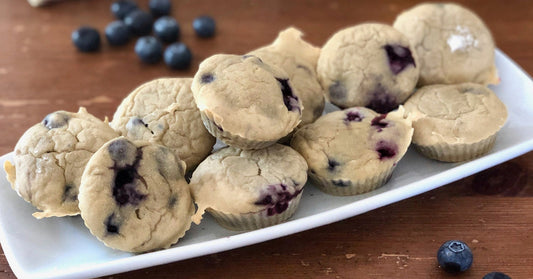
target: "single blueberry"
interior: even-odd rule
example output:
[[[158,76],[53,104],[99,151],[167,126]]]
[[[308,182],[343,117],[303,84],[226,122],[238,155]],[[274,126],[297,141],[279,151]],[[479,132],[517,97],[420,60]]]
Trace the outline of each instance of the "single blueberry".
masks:
[[[72,32],[71,37],[73,43],[80,51],[85,52],[93,52],[99,50],[100,46],[100,35],[97,29],[87,26],[83,26]]]
[[[152,30],[152,26],[153,20],[152,16],[148,13],[144,11],[140,10],[135,10],[126,15],[124,22],[128,27],[131,33],[138,36],[144,36],[150,34]]]
[[[511,277],[504,273],[500,272],[491,272],[487,274],[481,279],[511,279]]]
[[[330,171],[334,171],[336,167],[340,165],[340,163],[332,159],[328,159],[328,165],[327,169]]]
[[[107,40],[109,44],[115,46],[122,45],[127,44],[130,38],[130,32],[128,28],[124,22],[119,20],[116,20],[107,25],[106,29],[105,30],[105,35]]]
[[[386,52],[388,57],[390,70],[396,75],[402,71],[411,64],[416,68],[415,62],[412,56],[411,50],[409,48],[399,45],[385,45],[384,48]]]
[[[122,165],[129,163],[132,163],[137,155],[137,147],[129,141],[125,139],[118,139],[111,142],[108,147],[108,151],[112,160],[121,164]]]
[[[142,61],[150,64],[154,64],[160,61],[162,57],[163,49],[161,42],[152,36],[146,36],[138,39],[136,43],[134,48],[135,52],[140,59]]]
[[[198,36],[204,38],[206,38],[211,37],[215,35],[216,25],[216,24],[213,18],[209,16],[203,15],[205,16],[200,16],[194,19],[193,24],[193,28]]]
[[[67,114],[60,112],[49,113],[43,120],[42,123],[45,127],[49,129],[53,129],[62,127],[66,126],[70,118]]]
[[[213,74],[209,73],[204,73],[203,75],[202,73],[201,79],[201,83],[208,84],[206,83],[211,83],[214,79],[214,78]]]
[[[394,157],[397,153],[397,149],[398,149],[395,143],[390,142],[382,140],[376,144],[376,151],[379,155],[379,159],[382,160]]]
[[[178,22],[173,18],[169,16],[163,16],[155,21],[153,28],[156,36],[163,42],[167,43],[171,43],[179,39],[180,33],[180,28]]]
[[[129,0],[119,0],[113,2],[110,7],[111,13],[118,19],[122,20],[131,12],[138,9],[138,8],[137,4],[133,1]]]
[[[168,201],[168,208],[174,208],[177,203],[177,201],[178,201],[176,196],[171,196]]]
[[[297,96],[293,94],[293,92],[288,79],[284,79],[276,78],[276,79],[279,83],[281,87],[281,91],[283,99],[283,101],[285,105],[289,111],[297,111],[301,112],[300,107],[298,101],[299,100]]]
[[[389,122],[384,119],[387,117],[387,114],[380,114],[372,119],[371,124],[371,126],[376,127],[378,131],[379,132],[380,132],[389,125]]]
[[[106,227],[106,231],[110,234],[118,234],[119,232],[120,225],[118,221],[116,220],[115,215],[113,212],[112,214],[107,217],[104,223],[104,224]]]
[[[364,116],[358,111],[349,111],[346,113],[346,117],[344,119],[345,124],[347,124],[350,122],[361,122],[364,118]]]
[[[154,17],[158,17],[162,16],[169,15],[171,11],[171,4],[170,0],[150,0],[149,3],[149,8],[151,13]]]
[[[439,249],[437,253],[437,259],[439,264],[446,272],[451,273],[456,273],[460,272],[465,271],[470,267],[473,261],[473,255],[471,250],[464,242],[457,240],[451,240],[444,243]]]
[[[379,113],[386,113],[391,111],[397,108],[399,104],[398,104],[394,95],[389,93],[381,84],[378,84],[375,89],[371,94],[371,98],[366,107],[367,107]]]
[[[347,180],[338,179],[338,180],[333,179],[332,181],[331,179],[331,183],[336,186],[341,187],[346,187],[351,185],[352,184],[351,181]]]
[[[338,81],[336,81],[328,87],[330,97],[333,101],[338,100],[336,101],[341,101],[345,99],[346,97],[347,91],[345,87],[342,82]]]
[[[183,70],[189,68],[192,60],[192,54],[189,48],[185,44],[180,42],[177,42],[170,45],[165,49],[164,56],[164,60],[167,65],[171,68],[177,70]]]
[[[78,192],[76,187],[70,184],[66,184],[63,191],[62,200],[63,203],[69,201],[76,201],[77,199]]]

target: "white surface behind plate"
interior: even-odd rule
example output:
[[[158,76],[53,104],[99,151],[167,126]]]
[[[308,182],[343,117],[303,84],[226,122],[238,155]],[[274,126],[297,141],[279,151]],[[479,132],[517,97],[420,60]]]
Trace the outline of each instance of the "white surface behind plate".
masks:
[[[264,229],[243,233],[228,231],[218,226],[210,217],[206,217],[200,226],[193,225],[191,229],[179,243],[170,249],[139,255],[121,252],[106,247],[90,234],[79,217],[34,219],[31,214],[36,210],[16,195],[6,180],[4,171],[0,171],[0,239],[3,249],[12,269],[19,278],[80,278],[101,276],[176,261],[244,246],[291,234],[344,219],[430,190],[533,150],[533,82],[517,65],[497,50],[496,61],[502,81],[500,85],[492,87],[510,111],[508,121],[497,139],[494,149],[486,156],[463,164],[435,162],[422,157],[413,150],[409,150],[405,157],[400,161],[390,181],[382,188],[363,195],[348,197],[335,197],[324,194],[311,185],[307,185],[299,208],[295,216],[285,223]],[[0,165],[6,160],[12,158],[12,154],[8,154],[0,158]]]

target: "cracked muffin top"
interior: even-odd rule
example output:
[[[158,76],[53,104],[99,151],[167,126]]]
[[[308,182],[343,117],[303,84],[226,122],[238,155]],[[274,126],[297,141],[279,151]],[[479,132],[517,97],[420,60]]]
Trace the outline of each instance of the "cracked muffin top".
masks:
[[[302,104],[301,100],[292,89],[292,85],[287,74],[283,70],[265,63],[256,56],[248,55],[243,56],[224,54],[218,54],[208,58],[201,63],[192,83],[192,89],[196,103],[201,113],[204,123],[210,132],[229,145],[245,149],[260,148],[270,145],[291,132],[299,123],[301,118]]]
[[[215,138],[209,134],[203,124],[191,90],[192,78],[161,78],[143,84],[130,93],[117,108],[110,125],[122,135],[130,139],[148,141],[166,146],[175,152],[187,165],[187,170],[191,170],[209,154],[215,142]]]
[[[32,214],[37,218],[72,215],[79,214],[78,201],[77,197],[82,173],[85,166],[91,156],[106,142],[119,136],[108,124],[107,120],[103,121],[90,114],[82,106],[77,113],[62,111],[53,112],[46,116],[41,123],[34,125],[24,133],[15,146],[14,165],[7,161],[4,166],[9,180],[14,190],[24,199],[42,211]]]
[[[367,107],[379,113],[385,113],[397,108],[401,104],[411,95],[416,85],[419,74],[418,59],[407,37],[389,25],[377,23],[365,23],[339,30],[322,47],[317,66],[317,71],[320,82],[325,89],[330,102],[342,108],[358,106]]]
[[[411,42],[419,58],[420,64],[420,73],[419,86],[434,84],[453,84],[465,82],[473,82],[483,84],[497,84],[499,80],[494,60],[495,43],[490,32],[482,20],[473,12],[459,5],[452,3],[422,3],[398,15],[393,25],[397,29],[405,34]]]
[[[180,239],[190,227],[194,206],[187,183],[184,178],[185,170],[185,163],[181,160],[168,148],[164,146],[141,141],[133,141],[120,137],[105,144],[91,157],[82,176],[79,197],[79,205],[84,223],[96,237],[106,245],[112,248],[132,252],[145,252],[169,247]]]

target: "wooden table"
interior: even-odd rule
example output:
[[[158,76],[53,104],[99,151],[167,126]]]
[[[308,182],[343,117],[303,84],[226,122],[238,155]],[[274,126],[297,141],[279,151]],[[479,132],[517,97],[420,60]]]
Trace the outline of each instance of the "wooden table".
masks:
[[[81,24],[89,24],[101,30],[113,19],[108,9],[111,1],[67,1],[43,8],[32,8],[23,0],[0,1],[0,94],[0,154],[11,152],[18,139],[27,128],[43,119],[47,113],[57,110],[75,111],[82,105],[98,117],[111,116],[122,98],[141,83],[161,76],[193,76],[200,61],[215,53],[243,53],[271,42],[280,30],[293,24],[305,32],[307,40],[320,46],[339,28],[367,21],[391,23],[399,12],[414,5],[417,1],[285,1],[277,0],[263,1],[241,0],[209,1],[194,0],[174,1],[173,14],[181,24],[183,40],[194,52],[193,66],[187,71],[171,71],[164,64],[146,65],[139,62],[133,51],[134,41],[123,47],[113,48],[104,43],[100,53],[86,54],[76,51],[70,40],[70,33]],[[504,271],[513,278],[533,278],[533,152],[433,191],[330,225],[259,244],[224,252],[112,276],[112,278],[455,278],[444,273],[436,264],[436,252],[441,243],[450,239],[460,239],[468,243],[473,251],[475,259],[471,270],[456,278],[480,278],[490,271]],[[498,46],[529,73],[533,73],[533,1],[526,0],[500,1],[461,1],[481,16],[492,31]],[[201,14],[211,14],[218,22],[218,35],[211,39],[197,39],[193,33],[191,25],[193,18]],[[0,256],[0,278],[14,278],[3,252]],[[146,9],[148,1],[142,0],[139,4]]]

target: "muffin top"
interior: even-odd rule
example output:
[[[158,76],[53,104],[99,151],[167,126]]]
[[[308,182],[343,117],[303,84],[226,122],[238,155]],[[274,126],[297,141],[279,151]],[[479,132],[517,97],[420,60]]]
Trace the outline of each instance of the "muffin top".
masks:
[[[482,85],[473,83],[465,83],[454,85],[433,85],[420,88],[405,104],[406,110],[412,115],[414,131],[413,143],[425,146],[443,143],[448,144],[464,144],[475,143],[493,135],[502,128],[507,118],[507,109],[492,90]]]
[[[226,147],[214,153],[201,163],[192,175],[190,186],[194,199],[198,206],[195,222],[199,221],[205,210],[210,208],[225,213],[244,213],[257,212],[261,210],[267,210],[273,214],[280,213],[287,208],[287,203],[301,192],[307,180],[307,165],[303,157],[291,148],[280,144],[275,144],[266,148],[257,150],[243,150],[232,147]]]
[[[288,75],[282,70],[274,66],[270,66],[257,57],[249,55],[242,56],[225,54],[218,54],[208,58],[201,63],[192,83],[192,89],[197,106],[218,129],[239,137],[252,140],[275,141],[291,132],[298,124],[301,118],[302,104],[300,99],[293,90]]]
[[[396,19],[393,26],[405,34],[414,46],[420,61],[420,73],[419,86],[433,84],[453,84],[465,82],[473,82],[483,84],[494,84],[499,82],[494,61],[494,53],[495,45],[491,33],[480,18],[473,12],[459,5],[451,3],[422,3],[402,13]]]

